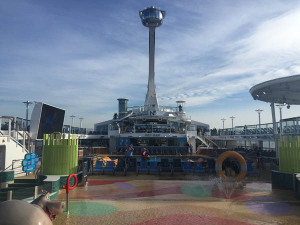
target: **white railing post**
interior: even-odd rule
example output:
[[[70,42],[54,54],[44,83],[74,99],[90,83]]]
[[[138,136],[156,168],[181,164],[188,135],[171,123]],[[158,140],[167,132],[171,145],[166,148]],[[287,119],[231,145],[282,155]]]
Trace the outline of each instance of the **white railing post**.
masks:
[[[36,199],[38,195],[38,186],[35,186],[34,193],[34,199]]]
[[[7,192],[7,200],[12,200],[12,191],[11,190]]]
[[[29,152],[30,153],[34,152],[34,146],[35,148],[34,143],[32,143],[32,138],[31,140],[30,136],[26,130],[26,132],[27,142],[28,148],[27,148]]]
[[[18,128],[16,121],[15,124],[16,128],[15,126],[16,136],[16,146],[18,146],[19,140],[18,141],[19,130],[19,126]]]
[[[11,132],[11,119],[8,119],[8,139],[7,137],[8,142],[10,142]]]
[[[24,130],[23,133],[23,138],[22,149],[23,153],[25,149],[25,143],[26,139],[25,138],[25,134],[26,134]]]

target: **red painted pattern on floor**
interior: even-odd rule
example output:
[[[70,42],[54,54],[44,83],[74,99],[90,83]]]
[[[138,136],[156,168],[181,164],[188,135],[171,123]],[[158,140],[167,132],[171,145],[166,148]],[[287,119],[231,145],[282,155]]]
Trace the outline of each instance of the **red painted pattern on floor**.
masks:
[[[89,180],[88,182],[88,186],[95,186],[100,185],[113,184],[117,182],[128,182],[128,180]]]
[[[170,215],[153,219],[145,222],[134,224],[137,225],[203,225],[211,224],[216,225],[251,225],[250,223],[220,218],[204,216],[196,215],[191,215],[185,214],[179,215],[181,214],[178,214],[174,215]]]
[[[170,188],[166,188],[155,190],[146,191],[131,193],[122,194],[114,195],[105,195],[95,196],[79,197],[76,198],[80,199],[88,199],[92,200],[99,199],[113,199],[117,200],[120,199],[139,198],[144,197],[150,197],[162,195],[171,194],[181,194],[181,187],[172,187]]]

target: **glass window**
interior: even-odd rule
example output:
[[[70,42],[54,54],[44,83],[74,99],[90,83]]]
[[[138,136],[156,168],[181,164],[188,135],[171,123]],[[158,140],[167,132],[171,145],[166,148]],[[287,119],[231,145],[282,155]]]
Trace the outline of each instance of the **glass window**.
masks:
[[[142,18],[143,20],[151,18],[162,19],[162,14],[159,10],[155,9],[149,9],[145,11],[144,12]]]

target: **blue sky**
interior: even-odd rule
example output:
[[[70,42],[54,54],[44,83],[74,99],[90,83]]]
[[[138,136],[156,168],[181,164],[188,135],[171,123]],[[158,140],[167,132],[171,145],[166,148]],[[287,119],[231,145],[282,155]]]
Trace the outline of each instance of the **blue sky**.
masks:
[[[25,106],[21,103],[26,100],[43,102],[66,109],[65,124],[70,124],[72,114],[76,116],[74,125],[79,126],[79,117],[84,117],[83,126],[92,128],[94,123],[110,119],[118,109],[117,98],[129,98],[129,106],[143,105],[147,89],[148,73],[148,30],[142,25],[138,14],[139,10],[152,5],[167,11],[164,24],[156,30],[156,63],[155,68],[156,90],[160,105],[175,106],[176,100],[186,100],[186,112],[195,120],[210,124],[211,128],[222,128],[222,118],[226,118],[225,127],[231,127],[230,116],[235,116],[234,125],[258,124],[258,117],[255,109],[263,109],[261,116],[262,123],[271,122],[271,111],[268,103],[253,100],[248,91],[255,84],[275,78],[300,74],[299,54],[300,50],[300,1],[285,1],[267,0],[261,1],[212,1],[208,0],[174,1],[103,1],[89,0],[85,1],[63,0],[12,0],[0,2],[0,75],[1,79],[0,100],[0,115],[11,115],[25,117]],[[283,117],[300,116],[299,106],[293,106],[288,110],[283,108]]]

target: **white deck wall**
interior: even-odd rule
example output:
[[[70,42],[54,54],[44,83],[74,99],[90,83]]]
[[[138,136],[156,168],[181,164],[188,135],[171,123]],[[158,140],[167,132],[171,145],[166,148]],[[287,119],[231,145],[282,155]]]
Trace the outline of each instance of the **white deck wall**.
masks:
[[[26,152],[20,145],[15,142],[13,138],[10,138],[10,142],[6,136],[2,136],[1,138],[0,136],[0,141],[1,151],[5,150],[5,164],[3,165],[1,165],[1,169],[5,169],[7,167],[11,165],[13,160],[24,159]]]

